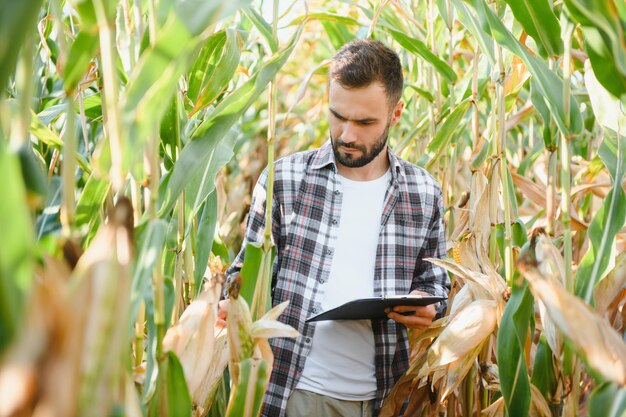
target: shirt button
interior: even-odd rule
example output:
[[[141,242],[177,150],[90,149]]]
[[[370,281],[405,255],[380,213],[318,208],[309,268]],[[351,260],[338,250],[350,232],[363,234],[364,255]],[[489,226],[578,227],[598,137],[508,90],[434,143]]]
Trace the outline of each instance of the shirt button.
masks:
[[[312,309],[312,313],[317,314],[318,310],[319,309],[315,307]]]
[[[311,340],[308,336],[305,340],[305,343],[309,344],[311,341]]]
[[[320,278],[319,277],[318,282],[322,284],[326,282],[325,281],[323,278]]]
[[[327,254],[325,255],[332,255],[332,249],[326,249],[325,253]]]
[[[338,223],[338,220],[335,218],[332,219],[332,224],[335,225]]]
[[[334,193],[334,194],[338,196],[340,193],[340,191],[339,190],[335,190]]]

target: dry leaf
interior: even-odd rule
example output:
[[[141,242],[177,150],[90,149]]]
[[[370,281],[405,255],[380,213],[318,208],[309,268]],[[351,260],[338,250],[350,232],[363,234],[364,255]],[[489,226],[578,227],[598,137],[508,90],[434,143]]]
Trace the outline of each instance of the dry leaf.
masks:
[[[486,339],[496,329],[496,302],[492,300],[476,300],[454,317],[429,349],[426,368],[420,371],[421,377],[435,370],[465,357]]]

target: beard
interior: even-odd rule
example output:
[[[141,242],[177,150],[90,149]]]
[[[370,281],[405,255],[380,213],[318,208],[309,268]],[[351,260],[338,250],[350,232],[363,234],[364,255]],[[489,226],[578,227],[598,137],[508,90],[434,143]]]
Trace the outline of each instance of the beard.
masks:
[[[339,139],[334,139],[331,133],[331,141],[336,162],[350,168],[357,168],[365,166],[374,160],[385,148],[387,141],[390,124],[388,123],[383,132],[370,147],[351,143],[349,144]],[[347,153],[342,153],[338,148],[343,147],[359,150],[362,154],[359,156]]]

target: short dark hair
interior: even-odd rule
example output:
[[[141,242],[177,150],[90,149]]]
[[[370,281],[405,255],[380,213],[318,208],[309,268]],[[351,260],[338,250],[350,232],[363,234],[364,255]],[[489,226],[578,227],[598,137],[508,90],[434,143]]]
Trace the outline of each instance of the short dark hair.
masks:
[[[395,106],[401,98],[403,86],[403,75],[400,60],[396,52],[379,41],[367,39],[354,40],[345,44],[332,59],[329,74],[331,80],[338,82],[341,86],[349,89],[366,87],[375,82],[381,83],[384,87],[390,107]]]

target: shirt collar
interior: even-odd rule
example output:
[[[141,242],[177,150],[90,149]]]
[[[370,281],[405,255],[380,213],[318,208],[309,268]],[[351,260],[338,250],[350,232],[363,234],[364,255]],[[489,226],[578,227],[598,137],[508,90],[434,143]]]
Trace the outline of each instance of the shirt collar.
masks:
[[[330,165],[334,172],[338,172],[337,170],[335,158],[330,139],[328,139],[317,151],[314,156],[311,168],[315,170],[321,169]],[[400,157],[396,155],[390,147],[388,147],[388,157],[390,162],[391,174],[394,182],[398,181],[398,175],[403,175],[402,167]]]

